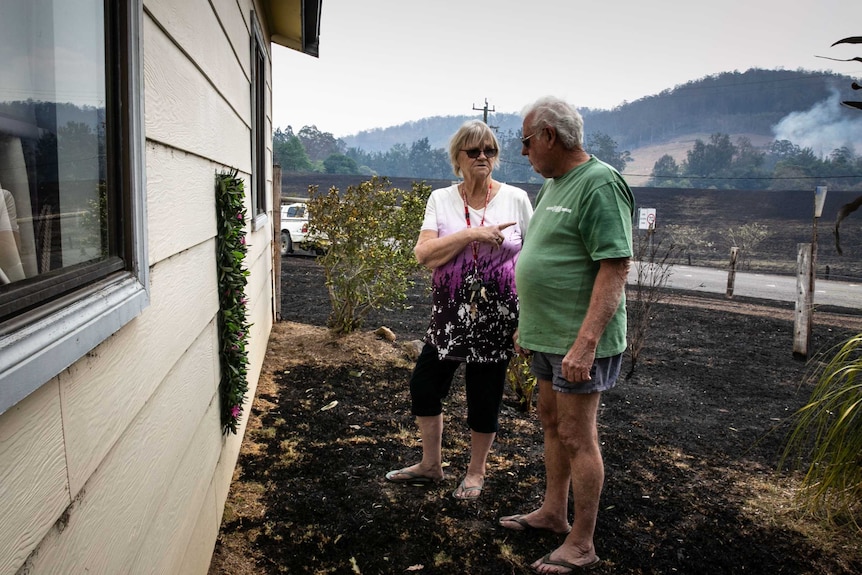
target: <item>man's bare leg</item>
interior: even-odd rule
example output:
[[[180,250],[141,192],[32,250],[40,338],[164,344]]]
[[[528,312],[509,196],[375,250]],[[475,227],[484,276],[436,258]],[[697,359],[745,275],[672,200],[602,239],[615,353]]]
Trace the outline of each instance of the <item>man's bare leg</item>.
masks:
[[[557,398],[558,433],[562,456],[569,466],[574,500],[574,518],[572,530],[561,545],[548,556],[553,561],[563,561],[576,565],[589,565],[597,560],[593,539],[604,478],[604,470],[597,432],[597,412],[601,394],[559,394]],[[532,565],[538,573],[568,573],[568,568],[546,564],[540,559]]]
[[[557,397],[559,393],[554,391],[550,381],[538,380],[539,392],[537,407],[544,434],[544,459],[546,475],[545,497],[540,508],[522,516],[512,516],[502,517],[499,521],[502,526],[517,530],[524,528],[512,517],[519,517],[520,521],[526,522],[530,527],[564,533],[569,529],[568,516],[568,496],[571,474],[571,468],[567,457],[563,454],[563,450],[557,430],[558,424]]]

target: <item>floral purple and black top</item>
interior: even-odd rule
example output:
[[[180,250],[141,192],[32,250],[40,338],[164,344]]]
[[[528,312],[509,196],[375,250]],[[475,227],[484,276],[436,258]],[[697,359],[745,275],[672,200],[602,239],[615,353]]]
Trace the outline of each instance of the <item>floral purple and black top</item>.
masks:
[[[434,270],[432,278],[432,315],[425,342],[438,348],[439,358],[475,362],[491,362],[507,360],[513,355],[513,335],[518,323],[519,304],[515,284],[514,268],[533,210],[526,191],[504,183],[484,210],[469,208],[471,225],[478,226],[484,220],[485,226],[517,222],[501,231],[505,239],[499,248],[479,243],[475,260],[473,246],[469,245],[456,257]],[[463,200],[456,185],[434,190],[427,203],[422,230],[435,230],[440,238],[467,228]]]

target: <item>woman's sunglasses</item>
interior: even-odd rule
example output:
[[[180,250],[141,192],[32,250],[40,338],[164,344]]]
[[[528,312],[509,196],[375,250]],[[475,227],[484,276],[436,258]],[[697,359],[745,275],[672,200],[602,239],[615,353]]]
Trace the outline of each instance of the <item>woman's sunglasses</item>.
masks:
[[[494,158],[498,153],[498,149],[492,148],[478,149],[480,148],[473,148],[469,149],[462,149],[470,159],[477,159],[483,152],[487,159]]]

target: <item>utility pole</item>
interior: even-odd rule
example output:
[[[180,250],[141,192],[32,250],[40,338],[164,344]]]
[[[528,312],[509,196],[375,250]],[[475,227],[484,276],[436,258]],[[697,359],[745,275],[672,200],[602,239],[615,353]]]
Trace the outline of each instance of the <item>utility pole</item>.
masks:
[[[485,99],[484,108],[477,108],[473,103],[473,110],[483,110],[483,119],[484,123],[488,124],[488,115],[489,111],[491,112],[495,112],[495,108],[493,107],[489,110],[487,97]],[[497,128],[492,126],[495,130]]]

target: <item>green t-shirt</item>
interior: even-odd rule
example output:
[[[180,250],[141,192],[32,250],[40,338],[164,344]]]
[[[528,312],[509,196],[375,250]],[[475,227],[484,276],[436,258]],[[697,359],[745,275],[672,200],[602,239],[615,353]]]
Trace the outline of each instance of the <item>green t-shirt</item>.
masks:
[[[632,257],[632,226],[635,202],[631,190],[618,172],[592,155],[588,161],[558,178],[547,180],[537,196],[535,211],[516,266],[516,284],[520,302],[519,345],[531,350],[564,355],[574,342],[587,311],[601,259]],[[625,294],[618,309],[602,335],[596,353],[597,359],[621,354],[626,348],[626,321]]]

